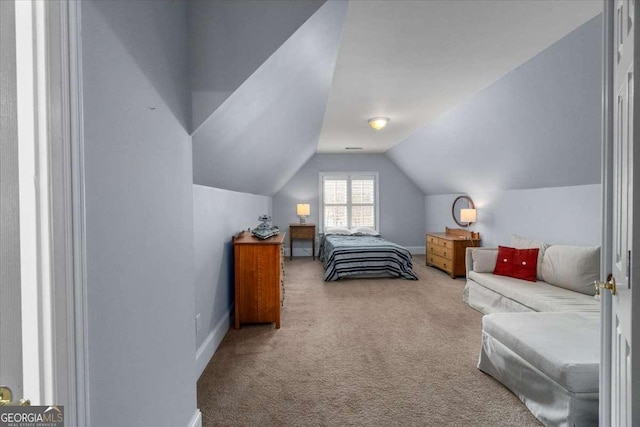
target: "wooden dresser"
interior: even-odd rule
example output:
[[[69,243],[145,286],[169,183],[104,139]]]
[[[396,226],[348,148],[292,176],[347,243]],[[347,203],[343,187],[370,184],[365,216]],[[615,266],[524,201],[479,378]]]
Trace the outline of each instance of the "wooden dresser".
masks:
[[[426,262],[427,266],[435,267],[445,271],[453,278],[465,275],[465,255],[467,247],[476,246],[480,246],[480,237],[479,233],[460,229],[452,229],[446,228],[444,233],[440,232],[430,232],[426,234]]]
[[[235,329],[239,328],[242,323],[268,323],[275,322],[276,328],[280,328],[281,313],[280,309],[284,301],[284,248],[285,232],[264,240],[255,237],[248,232],[244,232],[233,238],[234,253],[235,291]]]

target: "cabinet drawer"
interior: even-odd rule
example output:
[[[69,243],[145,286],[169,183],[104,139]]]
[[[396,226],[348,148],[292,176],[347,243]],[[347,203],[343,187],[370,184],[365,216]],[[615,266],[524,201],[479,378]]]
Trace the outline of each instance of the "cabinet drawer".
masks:
[[[453,260],[453,251],[447,247],[443,246],[433,245],[429,245],[428,248],[428,255],[437,255],[444,258],[448,260]]]
[[[281,278],[280,285],[280,292],[281,292],[280,296],[280,300],[281,306],[284,306],[285,294],[285,287],[284,280],[285,279]]]
[[[307,239],[311,239],[314,237],[315,231],[315,227],[291,227],[290,229],[291,237],[294,238]]]
[[[429,235],[427,235],[427,244],[434,245],[439,245],[439,240],[437,237]]]
[[[439,239],[438,240],[438,245],[444,248],[453,249],[453,243],[451,240]]]
[[[427,261],[429,265],[431,265],[435,266],[444,270],[444,271],[451,272],[452,270],[453,265],[451,261],[437,255],[429,254],[427,254]]]
[[[442,239],[434,236],[428,235],[427,236],[427,244],[435,245],[451,249],[453,248],[453,242],[450,240]]]

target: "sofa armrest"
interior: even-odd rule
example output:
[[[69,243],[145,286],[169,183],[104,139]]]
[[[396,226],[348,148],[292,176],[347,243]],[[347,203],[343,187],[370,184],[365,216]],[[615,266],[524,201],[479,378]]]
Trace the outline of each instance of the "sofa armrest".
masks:
[[[466,277],[469,278],[469,272],[473,270],[473,251],[495,251],[497,254],[498,248],[490,247],[467,247],[465,256],[466,272]]]

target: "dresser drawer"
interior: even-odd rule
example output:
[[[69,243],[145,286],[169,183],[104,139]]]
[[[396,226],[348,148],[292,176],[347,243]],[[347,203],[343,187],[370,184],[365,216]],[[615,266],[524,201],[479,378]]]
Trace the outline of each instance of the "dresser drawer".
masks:
[[[429,235],[427,235],[427,244],[440,246],[446,248],[452,249],[453,247],[453,242],[449,240],[444,239]]]
[[[311,239],[314,237],[315,231],[315,226],[311,226],[307,227],[291,227],[290,229],[290,233],[292,238],[307,239]]]
[[[428,254],[431,255],[437,255],[444,258],[448,260],[453,260],[453,253],[452,249],[449,248],[444,246],[433,245],[429,245],[428,248]]]
[[[439,239],[436,237],[431,235],[427,235],[427,244],[430,245],[439,245]]]
[[[427,261],[429,265],[432,265],[442,269],[443,271],[451,272],[453,265],[451,261],[440,256],[431,254],[427,254]]]
[[[445,248],[452,249],[453,249],[453,242],[449,240],[442,239],[438,239],[438,245]]]

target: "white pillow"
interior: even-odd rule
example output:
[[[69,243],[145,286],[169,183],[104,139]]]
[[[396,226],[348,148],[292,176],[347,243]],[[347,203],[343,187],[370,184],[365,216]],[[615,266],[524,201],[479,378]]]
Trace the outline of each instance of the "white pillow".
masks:
[[[498,250],[496,249],[477,249],[472,251],[473,271],[480,273],[492,273],[495,269],[496,264],[497,260]]]
[[[550,246],[546,243],[541,241],[533,240],[514,234],[511,239],[511,246],[517,249],[524,249],[537,248],[539,249],[537,263],[537,273],[536,275],[538,280],[543,280],[542,267],[544,256],[545,251]]]
[[[544,280],[548,283],[553,285],[585,294],[594,296],[595,292],[594,281],[599,279],[600,273],[600,247],[588,247],[555,245],[551,245],[545,252],[542,271]]]
[[[324,231],[325,234],[344,235],[351,235],[352,231],[347,228],[343,227],[326,227]]]
[[[351,230],[353,234],[365,235],[376,236],[380,236],[380,233],[374,229],[367,227],[357,227]]]

